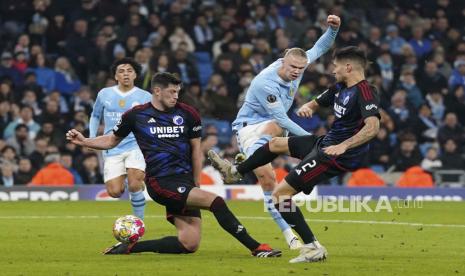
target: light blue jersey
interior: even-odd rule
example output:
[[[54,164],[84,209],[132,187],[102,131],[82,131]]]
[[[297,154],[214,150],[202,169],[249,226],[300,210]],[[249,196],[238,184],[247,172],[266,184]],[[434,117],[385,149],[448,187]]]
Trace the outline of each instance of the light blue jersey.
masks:
[[[135,87],[129,91],[124,93],[119,90],[117,86],[104,88],[99,92],[91,115],[89,127],[89,135],[91,138],[96,137],[98,128],[103,115],[104,125],[104,134],[108,134],[118,122],[120,119],[122,114],[134,106],[150,102],[152,97],[150,93],[137,87]],[[103,156],[111,156],[120,154],[139,147],[132,132],[127,137],[122,140],[119,145],[112,149],[103,151]]]
[[[286,115],[292,104],[302,78],[303,74],[297,79],[286,83],[278,74],[278,70],[282,64],[282,57],[271,64],[257,75],[253,80],[247,92],[244,104],[239,111],[236,119],[232,125],[233,130],[237,131],[246,125],[251,125],[270,120],[274,120],[283,128],[296,135],[306,135],[310,134],[294,122]],[[337,34],[338,30],[330,27],[318,40],[312,48],[306,52],[308,60],[307,66],[316,60],[330,49],[333,44]]]

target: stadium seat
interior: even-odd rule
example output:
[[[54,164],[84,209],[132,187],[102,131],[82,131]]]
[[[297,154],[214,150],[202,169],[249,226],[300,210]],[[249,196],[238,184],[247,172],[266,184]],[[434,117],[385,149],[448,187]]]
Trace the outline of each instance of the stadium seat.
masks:
[[[405,171],[405,172],[400,178],[396,184],[397,187],[407,187],[412,188],[419,187],[417,188],[433,187],[434,185],[433,179],[431,175],[425,171],[419,166],[413,166]]]
[[[202,87],[206,86],[208,82],[210,77],[213,73],[212,59],[211,58],[210,53],[206,52],[195,52],[194,54],[197,65],[197,67],[199,74],[199,81]]]
[[[385,186],[385,183],[383,179],[372,170],[369,168],[361,168],[352,173],[351,177],[348,181],[348,186],[351,187],[374,187]]]

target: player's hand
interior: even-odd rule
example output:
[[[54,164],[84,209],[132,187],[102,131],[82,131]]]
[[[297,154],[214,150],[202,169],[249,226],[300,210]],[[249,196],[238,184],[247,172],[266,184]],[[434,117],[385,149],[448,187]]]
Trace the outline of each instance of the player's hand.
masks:
[[[78,145],[82,145],[85,138],[80,132],[75,129],[70,129],[66,134],[66,139],[70,141],[72,143]]]
[[[341,24],[341,20],[339,16],[333,15],[329,15],[327,18],[327,24],[333,28],[337,29],[338,28],[339,28]]]
[[[306,118],[312,117],[313,113],[313,110],[305,104],[303,106],[298,109],[297,114],[298,116],[303,117],[308,117]]]
[[[347,148],[348,147],[344,144],[337,144],[339,145],[335,145],[327,147],[323,149],[325,154],[329,155],[330,156],[337,156],[341,155],[346,152]]]

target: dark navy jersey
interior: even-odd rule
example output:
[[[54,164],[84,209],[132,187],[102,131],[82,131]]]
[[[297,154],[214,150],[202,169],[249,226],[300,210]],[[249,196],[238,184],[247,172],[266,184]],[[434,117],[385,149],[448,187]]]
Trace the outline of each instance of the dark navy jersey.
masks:
[[[338,144],[355,135],[364,125],[365,118],[372,116],[376,116],[380,119],[379,108],[379,96],[374,87],[370,86],[366,80],[364,80],[351,87],[346,87],[341,84],[337,84],[321,94],[316,98],[316,102],[321,106],[328,107],[333,104],[335,119],[329,131],[321,141],[320,150],[325,147]],[[369,149],[368,143],[350,149],[336,159],[340,163],[350,169],[358,167],[364,155]]]
[[[185,104],[179,103],[172,109],[166,112],[158,110],[150,102],[145,104],[136,106],[123,114],[120,121],[113,129],[114,134],[119,137],[125,137],[132,132],[144,156],[146,164],[146,175],[149,177],[159,177],[183,174],[192,173],[192,156],[190,139],[201,137],[201,121],[200,116],[194,108]]]

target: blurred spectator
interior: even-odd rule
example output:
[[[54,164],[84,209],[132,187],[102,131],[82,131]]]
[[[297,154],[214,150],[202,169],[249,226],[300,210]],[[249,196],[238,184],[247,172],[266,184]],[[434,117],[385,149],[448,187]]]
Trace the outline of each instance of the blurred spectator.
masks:
[[[213,42],[213,31],[210,26],[209,26],[206,18],[202,15],[201,15],[197,17],[196,22],[193,29],[195,42],[195,47],[198,51],[202,51],[211,52],[211,50]]]
[[[31,161],[26,157],[21,157],[19,160],[18,165],[18,169],[15,180],[15,184],[29,184],[36,172],[32,166]]]
[[[65,151],[61,153],[60,160],[60,164],[64,167],[69,171],[71,172],[74,178],[74,184],[81,185],[79,184],[83,184],[82,178],[76,169],[74,169],[73,164],[73,157],[71,153],[67,151]]]
[[[391,164],[394,168],[394,171],[405,171],[409,168],[418,165],[422,161],[422,157],[417,145],[416,137],[411,133],[404,133],[400,139],[400,144],[398,148],[391,154],[390,159]]]
[[[174,51],[178,50],[181,43],[185,43],[187,46],[186,51],[189,52],[194,52],[195,50],[195,46],[193,41],[189,35],[185,32],[183,28],[179,27],[176,27],[171,36],[169,36],[169,41],[171,44],[171,50]]]
[[[369,163],[371,165],[379,165],[386,169],[387,169],[389,164],[391,163],[390,156],[392,152],[392,148],[390,145],[390,143],[387,130],[385,128],[381,127],[376,137],[370,142],[370,146]]]
[[[65,168],[60,164],[60,154],[50,154],[46,156],[44,160],[46,165],[45,167],[41,169],[36,173],[31,181],[31,185],[40,186],[74,186],[74,178],[72,174]]]
[[[177,69],[175,70],[180,73],[179,74],[182,81],[185,85],[189,85],[192,82],[198,82],[198,74],[197,70],[195,66],[187,57],[187,53],[184,49],[179,49],[175,51],[175,56],[174,56]]]
[[[445,110],[446,109],[444,105],[443,95],[439,91],[435,90],[432,90],[426,97],[426,99],[428,103],[431,108],[432,113],[432,117],[438,122],[440,122],[444,116]]]
[[[10,102],[6,100],[0,100],[0,138],[3,138],[4,136],[4,132],[8,124],[12,121],[11,106]]]
[[[30,154],[34,151],[34,144],[32,140],[30,139],[28,134],[29,130],[26,124],[18,124],[15,128],[15,135],[6,140],[7,144],[15,148],[15,149],[18,154],[18,155],[22,155],[26,156]]]
[[[427,38],[424,37],[424,31],[422,26],[421,25],[417,25],[412,28],[412,37],[409,42],[410,44],[413,48],[418,58],[421,58],[426,55],[430,53],[432,49],[431,41]]]
[[[91,153],[84,156],[81,169],[80,168],[79,173],[81,176],[82,180],[84,184],[103,184],[103,178],[101,173],[100,172],[99,165],[97,157],[94,153]]]
[[[449,78],[449,88],[451,89],[459,85],[463,86],[465,89],[465,60],[463,60],[459,59],[454,62],[454,68],[455,68]]]
[[[2,164],[0,172],[0,185],[2,185],[5,187],[11,187],[16,184],[17,180],[16,181],[16,176],[14,173],[14,169],[13,165],[8,162]]]
[[[33,166],[36,170],[41,169],[44,163],[44,160],[47,153],[47,148],[48,144],[46,139],[40,138],[36,138],[35,141],[35,149],[29,156],[30,159]]]
[[[216,119],[230,121],[234,121],[237,111],[236,107],[230,103],[231,99],[230,94],[226,85],[220,85],[216,91],[208,90],[208,101],[212,106],[211,115]]]
[[[458,150],[456,141],[452,139],[448,139],[442,144],[443,152],[441,155],[442,168],[445,169],[456,169],[463,170],[465,167],[465,162],[462,157]]]
[[[465,133],[463,128],[458,122],[456,114],[452,113],[448,113],[445,117],[443,126],[439,128],[438,140],[441,145],[445,144],[447,140],[451,139],[455,141],[456,144],[462,144],[465,142],[464,137]]]
[[[20,124],[24,124],[28,127],[29,131],[29,138],[34,139],[41,127],[38,123],[34,121],[33,116],[33,110],[31,107],[27,106],[23,106],[20,111],[19,118],[16,119],[10,123],[9,123],[4,132],[3,138],[6,139],[10,138],[14,135],[14,131],[17,125]]]
[[[43,53],[39,53],[39,54],[32,58],[29,71],[34,72],[37,78],[37,84],[41,86],[46,93],[51,92],[55,87],[55,83],[56,79],[55,76],[55,72],[48,66],[46,58]]]
[[[442,162],[439,158],[438,152],[437,148],[433,147],[431,147],[427,150],[425,158],[422,160],[421,164],[421,168],[426,171],[431,172],[435,170],[443,168],[442,167]]]
[[[78,91],[81,85],[81,84],[69,62],[66,57],[59,57],[55,63],[55,85],[54,89],[59,91],[67,100],[69,102],[70,99],[74,92]]]
[[[459,121],[462,126],[465,125],[465,88],[462,86],[457,86],[452,91],[452,93],[448,94],[445,99],[445,105],[447,109],[446,112],[449,113],[454,113],[456,114]],[[1,110],[0,113],[1,115]]]
[[[414,72],[409,69],[404,69],[402,72],[401,76],[399,78],[399,85],[398,83],[399,88],[405,90],[407,95],[407,101],[416,109],[418,109],[420,105],[424,104],[424,99],[422,93],[416,84],[416,81],[413,73]]]
[[[0,100],[6,100],[12,102],[15,100],[15,94],[12,88],[12,85],[10,81],[9,80],[5,80],[0,83]]]
[[[23,92],[23,96],[21,100],[21,104],[24,105],[31,107],[32,107],[33,111],[33,116],[40,116],[40,115],[42,112],[40,105],[39,106],[40,103],[35,92],[31,90],[26,90]]]
[[[397,26],[395,25],[389,25],[386,29],[386,35],[383,41],[389,44],[389,48],[392,54],[396,55],[400,55],[401,53],[402,47],[407,43],[405,39],[399,36],[399,31]]]
[[[65,45],[65,52],[71,63],[76,71],[79,79],[85,83],[87,80],[87,75],[86,68],[89,64],[88,59],[92,46],[90,41],[88,37],[88,22],[84,19],[78,19],[73,22],[73,31],[69,33],[66,38]]]
[[[432,113],[430,107],[426,104],[422,104],[419,108],[419,113],[418,118],[413,124],[413,130],[419,140],[419,143],[429,142],[433,142],[436,140],[439,126],[435,119],[432,117]]]
[[[4,52],[1,54],[0,69],[0,79],[4,78],[8,78],[16,85],[14,86],[19,86],[21,83],[22,79],[22,75],[20,71],[16,68],[13,65],[14,60],[13,59],[13,55],[9,52]]]
[[[216,134],[207,134],[206,136],[202,137],[201,142],[201,149],[204,156],[206,156],[206,155],[208,151],[214,149],[212,150],[218,151],[218,148],[216,147],[218,144],[218,138]]]
[[[396,131],[408,129],[410,127],[414,117],[414,112],[407,106],[406,97],[406,92],[403,90],[397,90],[394,94],[391,99],[391,105],[387,111],[389,115],[392,119],[394,123]]]
[[[37,137],[37,139],[44,139],[46,140],[48,145],[54,145],[58,147],[58,148],[62,148],[64,146],[65,138],[64,133],[60,130],[55,128],[55,126],[53,122],[49,121],[44,121],[42,124],[42,129],[38,132]]]
[[[7,145],[6,145],[2,148],[1,153],[0,160],[0,164],[9,163],[13,165],[14,166],[14,170],[16,170],[18,158],[17,153],[14,147]]]
[[[424,95],[429,92],[434,91],[439,91],[443,94],[447,94],[447,79],[438,71],[438,67],[436,61],[430,61],[425,64],[423,71],[417,78],[419,87]]]

